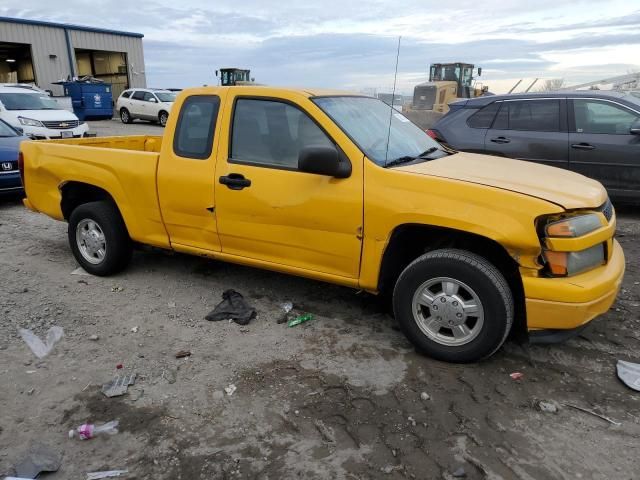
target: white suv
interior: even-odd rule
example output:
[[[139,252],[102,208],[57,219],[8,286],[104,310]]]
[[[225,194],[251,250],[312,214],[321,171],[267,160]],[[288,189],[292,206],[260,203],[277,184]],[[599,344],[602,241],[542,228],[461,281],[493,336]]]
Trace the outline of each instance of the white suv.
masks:
[[[64,109],[52,98],[38,90],[21,86],[0,86],[0,118],[26,135],[34,139],[75,138],[83,137],[88,131],[87,123],[79,121],[76,115]]]
[[[135,119],[140,119],[156,121],[164,127],[176,96],[175,92],[165,90],[145,89],[140,88],[125,90],[119,97],[116,104],[116,108],[123,123],[131,123]]]

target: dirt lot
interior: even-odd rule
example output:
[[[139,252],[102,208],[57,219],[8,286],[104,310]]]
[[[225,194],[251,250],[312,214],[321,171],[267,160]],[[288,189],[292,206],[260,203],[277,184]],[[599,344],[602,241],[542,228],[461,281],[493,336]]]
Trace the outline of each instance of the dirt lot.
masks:
[[[46,479],[84,479],[86,472],[128,468],[128,478],[186,480],[227,478],[448,479],[464,471],[467,479],[638,479],[640,451],[640,395],[621,385],[614,372],[617,358],[639,362],[640,292],[640,214],[634,211],[620,212],[619,235],[627,256],[628,273],[616,306],[575,339],[558,346],[528,346],[509,341],[493,358],[480,364],[463,366],[440,363],[417,354],[371,296],[317,282],[192,257],[156,252],[137,252],[128,271],[111,278],[70,275],[76,266],[66,242],[66,225],[26,211],[17,200],[0,201],[0,219],[0,477],[9,473],[33,440],[39,440],[63,453],[62,468]],[[258,318],[247,327],[225,322],[212,323],[203,319],[229,287],[240,291],[258,311]],[[47,358],[38,361],[18,335],[18,328],[30,328],[42,337],[53,324],[64,328],[64,336]],[[118,435],[81,442],[67,438],[68,430],[87,421],[103,422],[118,418],[122,428]],[[117,363],[139,377],[126,396],[108,399],[100,393],[100,385],[115,375]],[[292,329],[277,323],[286,300],[315,319]],[[563,404],[590,408],[622,423],[619,427]],[[559,413],[543,413],[536,408],[537,399],[558,401]],[[118,122],[99,122],[99,133],[118,133],[123,129]],[[161,133],[159,126],[139,124],[133,129]],[[191,350],[191,358],[175,359],[179,350]],[[238,388],[231,396],[223,390],[232,383]],[[523,372],[522,380],[511,380],[509,373]]]

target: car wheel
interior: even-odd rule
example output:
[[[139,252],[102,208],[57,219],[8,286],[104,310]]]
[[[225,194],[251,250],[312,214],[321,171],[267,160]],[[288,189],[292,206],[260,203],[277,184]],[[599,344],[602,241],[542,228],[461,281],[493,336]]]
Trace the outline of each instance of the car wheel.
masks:
[[[512,326],[514,314],[514,303],[511,289],[501,272],[485,258],[467,251],[454,249],[441,249],[424,254],[411,263],[401,274],[394,288],[393,305],[395,315],[404,333],[417,349],[436,359],[455,363],[475,362],[492,355],[504,342]]]
[[[122,108],[120,111],[120,116],[122,123],[127,124],[128,124],[132,123],[133,119],[131,117],[130,113],[126,108]]]
[[[83,204],[74,209],[69,218],[68,237],[71,249],[78,263],[89,273],[99,276],[107,276],[123,270],[129,263],[132,253],[132,244],[124,222],[117,208],[111,201],[99,201]]]
[[[163,111],[161,112],[160,113],[158,119],[159,124],[163,127],[165,127],[168,119],[168,113]]]

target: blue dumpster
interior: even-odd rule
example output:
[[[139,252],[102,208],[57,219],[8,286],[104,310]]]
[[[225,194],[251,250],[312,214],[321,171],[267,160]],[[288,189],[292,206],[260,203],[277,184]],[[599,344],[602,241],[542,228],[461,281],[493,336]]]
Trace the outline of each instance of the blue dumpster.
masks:
[[[73,110],[76,116],[82,121],[87,120],[110,119],[113,117],[113,102],[111,84],[107,83],[77,82],[62,82],[65,96],[71,97]]]

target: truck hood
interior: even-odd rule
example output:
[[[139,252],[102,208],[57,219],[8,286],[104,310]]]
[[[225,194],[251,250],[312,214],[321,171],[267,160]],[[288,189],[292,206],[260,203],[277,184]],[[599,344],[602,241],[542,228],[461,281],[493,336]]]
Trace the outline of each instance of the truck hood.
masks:
[[[402,166],[398,170],[416,174],[433,176],[480,184],[520,193],[552,202],[566,209],[593,208],[601,206],[607,200],[607,192],[600,183],[584,176],[567,170],[538,164],[530,162],[485,155],[459,152],[453,155],[435,160]]]
[[[7,118],[2,117],[9,123],[15,126],[21,126],[18,120],[18,117],[28,118],[40,121],[74,121],[79,119],[72,113],[63,109],[58,109],[54,110],[12,110],[4,112]]]

